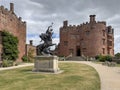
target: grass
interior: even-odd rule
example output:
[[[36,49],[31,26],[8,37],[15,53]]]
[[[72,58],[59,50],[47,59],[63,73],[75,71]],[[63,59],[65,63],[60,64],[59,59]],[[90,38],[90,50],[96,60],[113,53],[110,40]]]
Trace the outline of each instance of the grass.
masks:
[[[0,71],[0,90],[100,90],[100,81],[99,76],[95,69],[89,66],[83,64],[73,63],[60,63],[59,66],[61,70],[64,70],[64,72],[60,74],[45,74],[35,73],[31,73],[31,71],[33,67],[28,67],[22,68],[11,70],[4,71]]]
[[[118,67],[120,67],[120,64],[115,65]]]

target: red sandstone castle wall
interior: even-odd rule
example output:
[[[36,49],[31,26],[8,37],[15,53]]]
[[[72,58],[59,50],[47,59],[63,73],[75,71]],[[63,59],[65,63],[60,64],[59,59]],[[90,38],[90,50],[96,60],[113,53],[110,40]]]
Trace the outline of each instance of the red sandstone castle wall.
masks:
[[[30,40],[30,44],[26,44],[26,56],[28,56],[28,53],[31,52],[31,54],[35,57],[37,55],[36,51],[37,53],[36,49],[37,51],[36,46],[33,46],[33,42],[34,41]]]
[[[18,46],[19,52],[19,56],[18,60],[21,61],[21,57],[25,54],[25,50],[26,36],[26,22],[23,22],[21,19],[21,17],[18,18],[15,14],[14,11],[14,6],[11,2],[10,7],[10,11],[2,6],[0,8],[0,31],[5,30],[13,34],[13,35],[18,37],[19,42]]]
[[[95,15],[90,15],[90,21],[89,23],[87,22],[80,25],[74,26],[76,25],[72,26],[68,26],[68,22],[66,21],[63,22],[63,27],[60,28],[60,38],[59,51],[59,55],[62,56],[67,56],[71,54],[71,52],[73,56],[77,56],[77,52],[78,48],[80,51],[80,55],[89,56],[89,57],[93,57],[100,54],[105,55],[109,54],[113,56],[114,54],[114,36],[112,31],[112,33],[108,33],[108,28],[107,30],[106,22],[96,22],[95,19]],[[112,45],[110,45],[109,46],[108,41],[111,41]],[[112,26],[111,29],[109,28],[111,32],[112,30]],[[108,40],[108,36],[109,34],[109,38]]]

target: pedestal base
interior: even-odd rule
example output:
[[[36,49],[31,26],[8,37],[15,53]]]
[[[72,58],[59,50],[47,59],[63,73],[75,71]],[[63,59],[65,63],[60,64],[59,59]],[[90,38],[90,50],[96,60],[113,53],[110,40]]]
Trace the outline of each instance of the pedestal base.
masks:
[[[34,67],[33,71],[38,72],[50,72],[55,73],[59,71],[58,64],[58,57],[56,56],[36,56],[35,58]]]

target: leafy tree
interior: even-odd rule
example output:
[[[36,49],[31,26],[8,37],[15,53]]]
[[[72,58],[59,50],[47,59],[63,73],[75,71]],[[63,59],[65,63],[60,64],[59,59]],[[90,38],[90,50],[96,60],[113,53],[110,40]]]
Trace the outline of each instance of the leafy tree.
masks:
[[[116,53],[115,56],[116,58],[120,59],[120,53]]]
[[[3,49],[3,59],[8,60],[10,60],[15,61],[18,57],[18,52],[19,54],[18,47],[18,41],[17,37],[13,36],[13,35],[6,31],[3,31],[2,33],[3,39],[2,37]]]
[[[33,62],[34,54],[33,56],[34,51],[35,50],[30,48],[28,52],[28,56],[27,56],[29,61],[32,62]]]

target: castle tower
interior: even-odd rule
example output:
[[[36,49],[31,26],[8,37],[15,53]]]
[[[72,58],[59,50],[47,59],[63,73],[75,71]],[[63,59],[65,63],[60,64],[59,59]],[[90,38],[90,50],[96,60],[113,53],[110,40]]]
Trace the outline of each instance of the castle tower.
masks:
[[[10,10],[13,14],[14,12],[14,4],[12,3],[10,3]]]
[[[63,27],[67,27],[68,25],[68,21],[66,20],[67,21],[63,21]]]
[[[60,42],[58,52],[59,52],[58,55],[63,56],[69,56],[71,54],[74,56],[82,56],[82,55],[91,57],[95,57],[97,55],[109,55],[113,56],[114,54],[114,32],[112,27],[110,26],[107,27],[105,21],[102,21],[96,22],[95,17],[97,15],[92,15],[88,16],[90,17],[90,22],[84,23],[80,25],[74,26],[76,25],[68,25],[68,21],[64,21],[63,24],[63,25],[60,29]]]
[[[96,22],[95,19],[96,15],[91,15],[89,16],[90,18],[90,23],[95,23]]]

